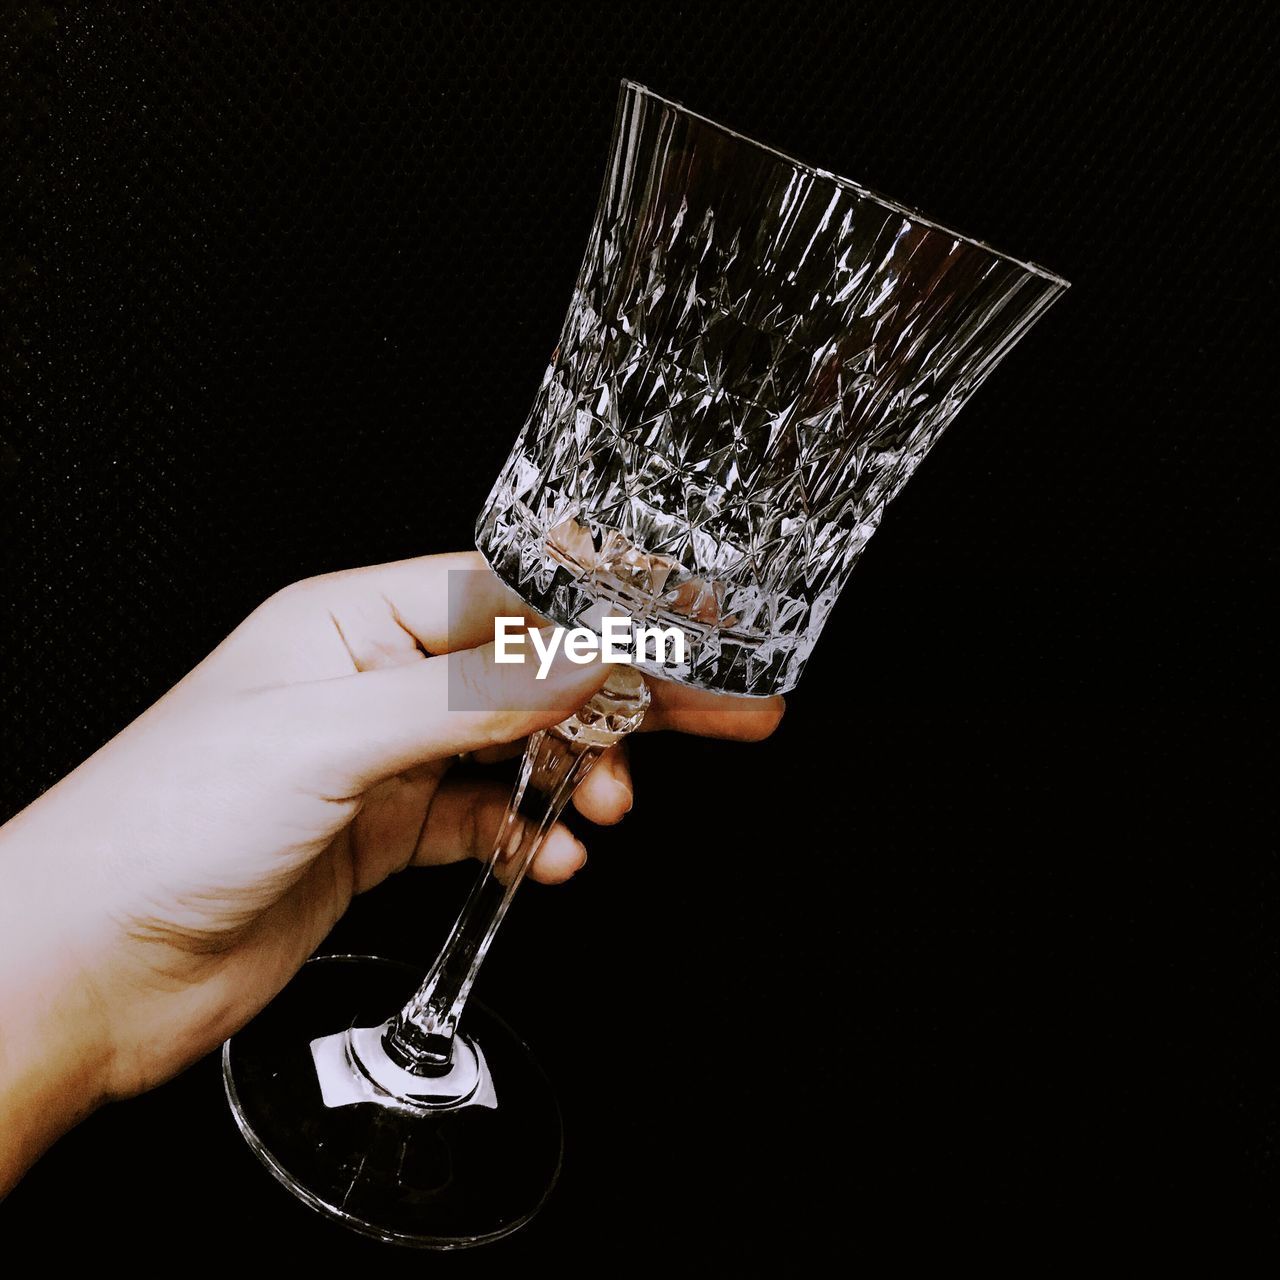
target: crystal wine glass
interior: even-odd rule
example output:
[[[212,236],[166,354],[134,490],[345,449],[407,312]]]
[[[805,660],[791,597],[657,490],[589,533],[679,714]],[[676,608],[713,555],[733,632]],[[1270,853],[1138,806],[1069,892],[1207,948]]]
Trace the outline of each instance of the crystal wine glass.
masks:
[[[852,182],[790,158],[624,80],[608,170],[566,322],[528,419],[479,516],[476,544],[492,569],[535,613],[564,626],[599,625],[603,612],[682,632],[686,643],[640,662],[648,673],[731,695],[762,696],[791,690],[852,568],[890,501],[972,392],[1068,285],[1060,277],[949,230]],[[530,738],[500,836],[441,953],[423,982],[408,967],[370,957],[328,956],[312,961],[261,1015],[223,1047],[225,1088],[243,1136],[277,1178],[306,1203],[368,1236],[450,1249],[499,1238],[529,1221],[551,1190],[560,1166],[562,1130],[554,1093],[520,1039],[468,995],[496,930],[548,829],[602,752],[640,725],[649,697],[637,668],[620,665],[593,700],[569,721]]]

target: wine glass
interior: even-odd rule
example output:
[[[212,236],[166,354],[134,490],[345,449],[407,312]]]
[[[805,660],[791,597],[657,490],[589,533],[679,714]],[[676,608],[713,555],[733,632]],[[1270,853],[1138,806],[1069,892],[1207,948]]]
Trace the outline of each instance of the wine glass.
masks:
[[[624,80],[606,177],[566,322],[528,419],[479,516],[476,543],[491,568],[534,612],[562,626],[599,626],[605,613],[679,631],[685,642],[637,661],[644,672],[733,696],[768,696],[794,688],[824,622],[886,507],[967,398],[1068,285],[1062,278],[951,231],[849,181],[781,154]],[[282,1183],[305,1202],[360,1232],[402,1243],[452,1249],[499,1238],[531,1219],[552,1189],[561,1163],[562,1130],[554,1092],[520,1039],[469,994],[498,926],[547,831],[600,754],[641,724],[649,698],[640,670],[624,664],[572,719],[530,738],[496,846],[425,981],[406,966],[370,957],[328,956],[311,961],[263,1013],[223,1047],[224,1080],[234,1115],[249,1145]]]

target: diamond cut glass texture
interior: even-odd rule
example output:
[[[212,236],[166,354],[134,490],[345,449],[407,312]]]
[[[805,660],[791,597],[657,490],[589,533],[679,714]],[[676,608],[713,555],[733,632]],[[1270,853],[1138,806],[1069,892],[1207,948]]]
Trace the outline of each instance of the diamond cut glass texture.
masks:
[[[566,626],[598,620],[602,609],[686,632],[686,661],[654,669],[699,687],[761,696],[793,688],[831,608],[889,502],[973,391],[1067,285],[1056,276],[960,236],[849,182],[785,157],[627,82],[620,98],[608,171],[567,319],[527,421],[480,515],[476,541],[492,568],[540,613]]]

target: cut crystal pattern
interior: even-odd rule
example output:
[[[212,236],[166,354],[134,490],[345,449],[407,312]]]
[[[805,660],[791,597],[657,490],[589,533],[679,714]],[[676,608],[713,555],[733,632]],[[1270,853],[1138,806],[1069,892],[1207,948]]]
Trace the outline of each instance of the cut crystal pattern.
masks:
[[[660,672],[704,688],[763,696],[792,689],[831,608],[886,507],[968,397],[1063,290],[1065,281],[944,229],[837,176],[798,163],[629,83],[622,88],[608,173],[567,318],[532,410],[477,522],[477,544],[495,571],[541,614],[568,626],[598,615],[602,600],[648,625],[679,626],[686,632],[686,662]]]

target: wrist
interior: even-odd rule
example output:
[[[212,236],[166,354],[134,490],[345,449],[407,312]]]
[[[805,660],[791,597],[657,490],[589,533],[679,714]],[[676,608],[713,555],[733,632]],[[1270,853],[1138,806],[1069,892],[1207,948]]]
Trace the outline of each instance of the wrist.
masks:
[[[84,937],[58,903],[24,885],[7,848],[0,853],[0,1044],[0,1197],[10,1188],[30,1165],[59,1136],[110,1098],[114,1054],[105,1011],[84,959]]]

